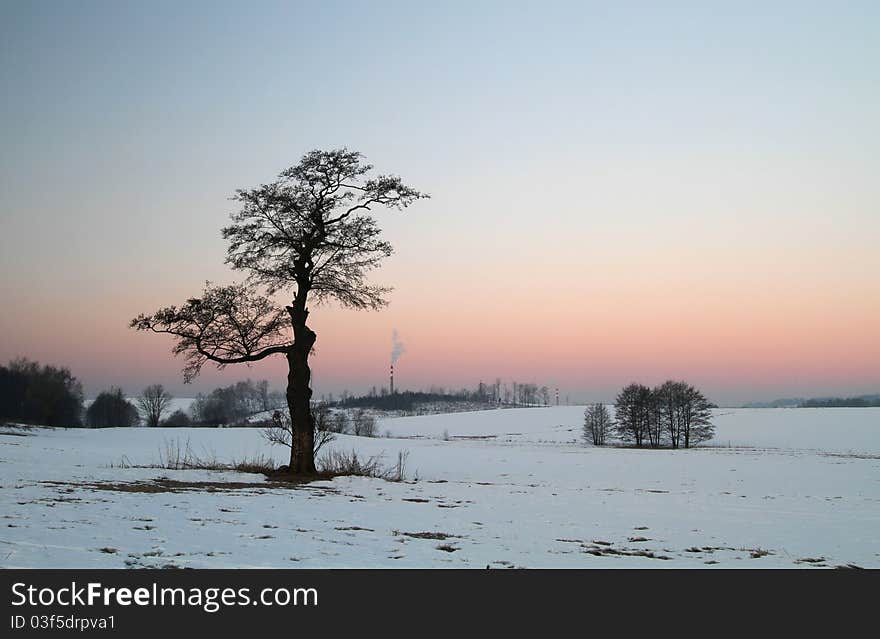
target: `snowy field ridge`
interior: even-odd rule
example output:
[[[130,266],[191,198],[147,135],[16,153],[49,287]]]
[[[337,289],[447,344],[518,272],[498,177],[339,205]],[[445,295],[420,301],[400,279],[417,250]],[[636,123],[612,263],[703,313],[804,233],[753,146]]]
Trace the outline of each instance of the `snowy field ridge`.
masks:
[[[268,446],[257,429],[149,428],[115,429],[0,428],[0,567],[105,567],[741,567],[880,566],[880,409],[723,409],[716,411],[717,437],[703,448],[673,451],[589,447],[580,442],[583,406],[484,411],[381,420],[376,439],[340,435],[334,449],[382,456],[392,465],[400,451],[408,451],[408,481],[401,483],[354,477],[290,486],[269,483],[260,475],[217,471],[135,468],[158,463],[170,443],[187,446],[198,456],[226,461],[264,455],[285,462],[285,450]]]

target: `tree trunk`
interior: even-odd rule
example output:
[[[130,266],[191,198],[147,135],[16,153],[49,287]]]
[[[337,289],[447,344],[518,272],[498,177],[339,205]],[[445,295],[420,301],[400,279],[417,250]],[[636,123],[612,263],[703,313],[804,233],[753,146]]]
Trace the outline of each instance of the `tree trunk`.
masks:
[[[317,473],[314,458],[314,421],[310,404],[312,393],[310,386],[311,373],[308,361],[309,356],[316,339],[316,334],[306,326],[308,311],[303,304],[295,301],[293,305],[286,307],[292,322],[294,337],[294,342],[287,355],[289,369],[286,396],[291,418],[292,432],[290,472],[294,474],[312,475]]]

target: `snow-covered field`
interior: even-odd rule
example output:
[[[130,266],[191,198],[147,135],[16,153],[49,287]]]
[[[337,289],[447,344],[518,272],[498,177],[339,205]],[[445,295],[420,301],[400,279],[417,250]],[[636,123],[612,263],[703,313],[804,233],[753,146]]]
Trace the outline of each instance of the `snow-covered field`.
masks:
[[[286,451],[265,444],[258,429],[4,429],[0,441],[0,567],[499,567],[792,567],[853,565],[880,568],[880,409],[725,409],[717,411],[717,438],[707,447],[678,452],[589,447],[579,443],[582,406],[502,410],[382,420],[376,440],[342,435],[333,446],[395,461],[398,451],[408,451],[408,481],[402,484],[367,478],[343,478],[293,487],[274,487],[261,476],[242,473],[119,467],[121,460],[130,465],[157,463],[168,442],[187,443],[196,454],[226,461],[264,454],[284,461]]]

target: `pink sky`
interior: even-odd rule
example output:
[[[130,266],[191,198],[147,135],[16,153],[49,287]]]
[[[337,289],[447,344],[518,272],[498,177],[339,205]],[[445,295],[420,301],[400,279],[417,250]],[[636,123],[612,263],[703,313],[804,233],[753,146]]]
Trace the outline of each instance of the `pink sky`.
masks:
[[[396,327],[408,349],[397,367],[400,387],[471,386],[498,378],[558,386],[575,401],[610,399],[626,382],[686,378],[720,404],[796,396],[880,392],[880,132],[875,6],[740,8],[625,6],[573,4],[560,12],[529,4],[510,10],[484,5],[397,7],[267,6],[258,19],[239,6],[175,7],[173,16],[140,4],[37,10],[24,3],[0,22],[0,46],[16,63],[0,66],[4,100],[0,107],[0,273],[0,362],[19,355],[72,368],[90,396],[114,383],[131,393],[159,381],[184,397],[248,375],[284,383],[284,361],[206,373],[192,387],[183,387],[170,340],[129,331],[128,319],[199,293],[204,281],[231,282],[219,229],[227,222],[233,189],[265,183],[310,149],[346,146],[363,152],[380,171],[396,173],[433,197],[409,210],[376,215],[397,252],[374,280],[396,287],[390,307],[378,313],[356,313],[331,307],[314,311],[316,392],[365,391],[386,381],[391,332]],[[316,25],[332,25],[334,46],[329,48]]]

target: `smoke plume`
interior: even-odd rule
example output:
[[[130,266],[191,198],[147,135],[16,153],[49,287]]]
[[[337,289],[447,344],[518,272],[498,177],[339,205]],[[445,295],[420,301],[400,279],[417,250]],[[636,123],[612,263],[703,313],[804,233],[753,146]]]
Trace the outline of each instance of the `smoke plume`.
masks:
[[[390,357],[391,355],[391,363],[395,364],[397,361],[406,351],[403,343],[399,341],[399,337],[397,329],[394,329],[392,333],[392,347]]]

